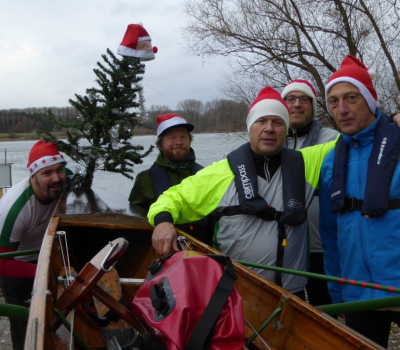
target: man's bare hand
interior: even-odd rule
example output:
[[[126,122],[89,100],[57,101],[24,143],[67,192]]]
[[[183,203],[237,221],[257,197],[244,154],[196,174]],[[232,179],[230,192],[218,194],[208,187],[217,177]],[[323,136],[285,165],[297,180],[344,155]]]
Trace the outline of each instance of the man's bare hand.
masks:
[[[393,121],[398,125],[396,126],[400,127],[400,113],[398,113],[393,117]]]
[[[166,255],[170,253],[172,247],[175,252],[179,251],[177,243],[177,234],[174,226],[171,223],[165,222],[157,225],[153,232],[152,238],[152,242],[153,246],[157,252],[162,255]]]

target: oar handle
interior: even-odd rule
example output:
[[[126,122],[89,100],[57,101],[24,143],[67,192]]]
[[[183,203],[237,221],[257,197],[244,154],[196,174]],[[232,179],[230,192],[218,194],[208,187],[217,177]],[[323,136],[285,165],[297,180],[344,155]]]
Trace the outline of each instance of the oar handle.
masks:
[[[378,284],[346,279],[347,278],[341,278],[319,274],[302,271],[290,269],[267,265],[258,264],[240,260],[235,260],[239,263],[246,266],[268,270],[291,274],[306,277],[318,279],[336,283],[350,285],[358,287],[379,290],[394,293],[400,293],[400,288],[395,287],[391,286],[386,286]]]

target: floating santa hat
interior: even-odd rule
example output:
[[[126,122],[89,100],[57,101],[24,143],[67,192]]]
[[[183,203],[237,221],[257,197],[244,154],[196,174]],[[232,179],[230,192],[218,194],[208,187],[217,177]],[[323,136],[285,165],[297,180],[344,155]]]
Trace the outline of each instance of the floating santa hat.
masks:
[[[155,59],[155,55],[154,54],[158,51],[157,47],[152,47],[151,38],[147,31],[143,28],[142,24],[130,24],[127,28],[126,32],[122,41],[118,48],[117,53],[123,56],[134,57],[138,58],[142,61],[149,61]]]
[[[27,167],[29,171],[30,176],[32,176],[38,171],[42,169],[62,162],[66,164],[67,162],[63,156],[59,152],[55,143],[51,142],[47,142],[40,140],[33,146],[30,152]]]

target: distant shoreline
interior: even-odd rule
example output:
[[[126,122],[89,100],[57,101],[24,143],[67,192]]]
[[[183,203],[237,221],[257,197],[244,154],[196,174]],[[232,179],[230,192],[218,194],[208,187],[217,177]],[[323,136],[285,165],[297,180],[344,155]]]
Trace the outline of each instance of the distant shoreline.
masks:
[[[0,132],[0,142],[21,141],[31,141],[40,140],[41,138],[35,133],[17,133],[12,135],[8,134],[1,134]],[[203,132],[194,132],[193,134],[220,133],[240,133],[244,131],[238,131],[234,132],[230,131],[207,131]],[[67,137],[65,133],[59,132],[53,132],[52,134],[59,139],[65,140]],[[149,136],[151,135],[156,136],[156,132],[150,132],[144,133],[138,132],[140,133],[135,133],[134,137],[135,136]]]
[[[17,133],[12,135],[8,134],[0,134],[0,142],[21,141],[31,141],[40,140],[41,138],[40,136],[35,133]],[[57,137],[57,139],[63,139],[63,140],[67,139],[67,137],[65,133],[59,132],[52,132],[53,136]],[[136,136],[142,136],[156,134],[154,133],[137,133]]]

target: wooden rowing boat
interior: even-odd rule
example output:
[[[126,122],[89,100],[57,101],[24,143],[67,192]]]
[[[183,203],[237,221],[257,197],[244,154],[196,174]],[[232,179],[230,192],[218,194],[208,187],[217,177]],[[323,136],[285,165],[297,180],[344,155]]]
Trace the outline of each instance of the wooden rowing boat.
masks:
[[[84,277],[88,285],[80,284],[73,293],[73,298],[79,298],[81,293],[87,295],[76,305],[70,301],[72,295],[65,297],[65,284],[60,278],[65,274],[65,264],[69,263],[80,277],[87,264],[94,256],[104,258],[110,248],[106,248],[110,241],[123,237],[129,242],[126,252],[120,257],[115,267],[123,295],[134,296],[140,285],[140,280],[146,277],[147,269],[158,256],[151,245],[152,228],[137,208],[120,206],[112,209],[94,193],[79,193],[69,192],[60,202],[48,227],[40,253],[32,298],[25,346],[25,350],[64,349],[83,348],[76,341],[74,346],[70,347],[70,333],[63,325],[55,331],[56,320],[54,306],[64,310],[69,308],[74,310],[73,321],[70,312],[69,319],[75,331],[89,348],[98,349],[106,348],[101,332],[102,328],[85,312],[92,295],[99,296],[99,287],[90,286],[88,280],[93,277],[90,270]],[[334,319],[239,264],[235,263],[235,269],[239,277],[236,285],[244,301],[244,309],[246,338],[250,338],[266,321],[275,312],[276,316],[271,323],[263,329],[248,348],[253,349],[379,349],[379,346],[353,331]],[[179,232],[187,241],[191,249],[205,253],[218,253],[217,251],[183,233]],[[127,314],[122,319],[110,323],[106,328],[121,327],[130,327],[129,318]],[[103,287],[107,287],[107,273],[101,279]],[[91,291],[83,291],[86,287]],[[92,260],[94,265],[99,263]]]

